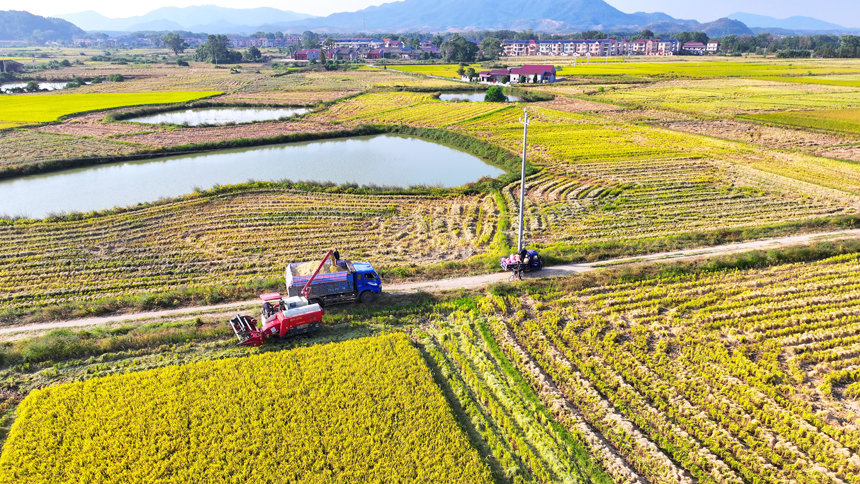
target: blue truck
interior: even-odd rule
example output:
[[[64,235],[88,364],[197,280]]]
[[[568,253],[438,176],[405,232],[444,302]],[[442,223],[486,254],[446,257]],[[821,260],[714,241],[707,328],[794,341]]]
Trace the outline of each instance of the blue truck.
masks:
[[[370,263],[364,262],[353,262],[341,259],[337,264],[342,270],[338,272],[324,273],[317,274],[310,284],[310,292],[307,298],[309,303],[323,306],[340,303],[354,302],[371,303],[382,290],[382,283],[378,274]],[[292,263],[285,270],[286,285],[289,296],[294,297],[301,296],[302,290],[312,277],[296,275],[295,268],[306,263]]]

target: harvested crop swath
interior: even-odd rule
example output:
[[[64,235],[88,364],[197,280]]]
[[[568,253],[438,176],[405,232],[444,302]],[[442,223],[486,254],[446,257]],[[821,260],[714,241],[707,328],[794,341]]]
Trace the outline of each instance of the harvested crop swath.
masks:
[[[502,109],[506,109],[504,105],[501,106],[495,103],[458,103],[428,102],[416,106],[377,114],[362,118],[361,121],[377,124],[405,124],[424,127],[443,127],[481,116]]]
[[[846,75],[834,76],[836,77],[826,76],[815,76],[793,77],[781,77],[759,78],[758,79],[770,81],[810,84],[819,84],[852,87],[860,87],[860,80],[856,76]]]
[[[476,312],[461,311],[454,304],[452,308],[436,308],[441,312],[456,310],[451,317],[436,321],[424,343],[425,352],[448,377],[446,383],[459,400],[457,404],[476,430],[486,452],[492,454],[496,472],[503,473],[507,482],[564,482],[572,484],[590,482],[611,482],[591,457],[583,444],[586,440],[577,427],[568,431],[555,422],[551,422],[550,412],[541,406],[534,392],[528,388],[500,351],[491,349],[488,345],[495,345],[484,318],[476,318]],[[480,310],[487,314],[494,314],[492,301],[485,301]]]
[[[0,460],[0,478],[5,482],[55,483],[60,482],[337,482],[491,482],[489,471],[458,426],[420,354],[403,334],[399,334],[240,358],[203,362],[102,378],[34,391],[21,405]]]
[[[0,226],[0,304],[4,307],[29,307],[73,301],[85,302],[95,299],[217,284],[241,284],[262,278],[280,278],[287,263],[322,257],[330,247],[338,247],[343,256],[353,260],[369,259],[379,266],[466,258],[487,248],[497,225],[497,209],[492,196],[373,196],[300,192],[279,188],[257,188],[204,196],[191,196],[155,206],[74,221],[22,223]]]
[[[793,61],[782,63],[767,63],[740,61],[728,61],[724,58],[718,59],[697,58],[693,61],[679,62],[606,62],[602,59],[591,62],[577,62],[574,68],[572,59],[564,63],[563,76],[583,77],[594,76],[598,77],[625,76],[665,78],[687,77],[692,78],[715,78],[767,76],[805,75],[811,72],[815,74],[858,73],[858,67],[850,65],[836,65],[826,67],[814,62]]]
[[[836,110],[804,111],[751,115],[746,118],[764,122],[782,124],[801,127],[845,132],[855,134],[860,134],[860,109],[840,109]]]
[[[700,115],[727,115],[773,111],[798,110],[856,108],[860,107],[860,90],[844,87],[813,84],[794,84],[743,79],[745,80],[674,81],[656,84],[648,87],[609,91],[593,95],[593,98],[608,102],[651,107],[676,111],[682,111]]]
[[[402,66],[395,66],[390,68],[390,70],[401,71],[438,77],[460,79],[460,76],[457,72],[460,67],[460,64],[450,64],[448,65],[434,65],[422,66],[418,65]],[[469,66],[462,68],[467,69],[472,66],[476,71],[480,72],[481,68],[480,64],[473,64]]]
[[[0,122],[34,123],[51,122],[62,116],[75,113],[129,106],[156,104],[179,103],[219,94],[219,92],[183,92],[179,93],[140,93],[118,94],[68,94],[46,95],[27,95],[5,96],[0,97]]]
[[[324,111],[310,116],[309,119],[319,119],[343,121],[366,117],[374,114],[381,113],[421,103],[429,99],[429,95],[416,93],[402,92],[376,93],[367,94],[338,103]]]
[[[860,304],[857,297],[860,254],[850,254],[812,263],[781,265],[759,270],[709,272],[648,278],[641,281],[599,286],[567,293],[551,286],[531,292],[523,301],[509,301],[496,311],[507,321],[497,332],[510,331],[589,422],[610,441],[633,467],[651,482],[747,482],[860,482],[860,423],[851,411],[860,385],[860,364],[856,352],[860,339]],[[514,316],[520,306],[542,305],[543,310]]]
[[[686,232],[761,225],[852,212],[848,205],[838,203],[838,197],[814,199],[799,195],[796,187],[779,185],[765,174],[755,171],[732,171],[710,161],[698,159],[667,159],[658,160],[581,163],[566,171],[548,170],[527,179],[527,230],[530,238],[548,243],[556,241],[574,242],[662,236]],[[512,213],[516,212],[519,196],[519,182],[504,188],[502,192]]]

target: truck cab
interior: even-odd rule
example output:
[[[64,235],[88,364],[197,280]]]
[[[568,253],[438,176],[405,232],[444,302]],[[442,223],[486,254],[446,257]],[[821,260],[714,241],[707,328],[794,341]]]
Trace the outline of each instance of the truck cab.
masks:
[[[364,303],[372,302],[376,297],[374,296],[382,291],[382,284],[381,279],[371,264],[366,262],[355,262],[351,264],[355,270],[355,280],[356,292],[359,296],[359,300]]]

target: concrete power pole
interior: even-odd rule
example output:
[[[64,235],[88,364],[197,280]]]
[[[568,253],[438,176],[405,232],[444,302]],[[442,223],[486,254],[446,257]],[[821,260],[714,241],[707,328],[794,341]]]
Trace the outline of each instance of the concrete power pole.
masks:
[[[521,191],[519,213],[519,229],[517,253],[519,254],[523,249],[524,216],[525,192],[526,157],[527,141],[527,130],[530,123],[527,110],[524,107],[524,118],[520,118],[519,122],[524,125],[523,146],[522,166],[521,177]]]

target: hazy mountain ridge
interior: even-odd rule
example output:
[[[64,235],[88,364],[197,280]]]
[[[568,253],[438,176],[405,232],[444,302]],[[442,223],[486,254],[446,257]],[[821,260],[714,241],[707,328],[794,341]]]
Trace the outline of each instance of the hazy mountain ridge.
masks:
[[[742,22],[751,28],[777,28],[787,30],[812,30],[816,31],[841,30],[850,30],[843,26],[816,19],[811,17],[795,16],[782,19],[768,16],[752,14],[741,12],[737,12],[726,17],[728,18]]]
[[[248,34],[258,31],[300,32],[306,30],[328,33],[425,31],[430,32],[461,31],[487,29],[532,30],[559,33],[599,30],[608,32],[635,31],[647,28],[655,32],[703,31],[713,37],[733,34],[742,35],[762,33],[761,25],[777,34],[801,35],[811,33],[846,33],[858,31],[808,17],[793,17],[781,19],[739,12],[729,17],[706,23],[690,20],[676,19],[664,13],[624,13],[602,0],[533,0],[527,7],[487,0],[464,2],[460,0],[403,0],[370,7],[354,12],[345,12],[319,17],[271,8],[235,9],[209,5],[193,7],[163,7],[137,17],[111,19],[92,11],[59,16],[87,30],[110,31],[149,31],[182,30],[215,34]]]
[[[72,23],[62,19],[38,16],[25,11],[8,10],[10,11],[0,11],[0,40],[21,40],[30,38],[37,35],[44,40],[68,40],[75,36],[84,35],[84,31]]]
[[[158,25],[159,21],[164,21],[181,26],[180,29],[198,31],[195,26],[216,25],[223,21],[238,27],[254,29],[259,25],[278,22],[290,22],[313,17],[306,14],[266,7],[242,9],[220,7],[213,5],[187,7],[165,7],[154,10],[144,15],[125,18],[108,18],[94,11],[88,11],[57,16],[75,24],[85,30],[133,31],[138,30],[162,30],[138,27],[150,25]],[[174,30],[177,28],[170,28],[165,30]],[[212,33],[225,33],[223,32],[208,32]]]
[[[605,30],[640,26],[655,22],[675,19],[663,13],[624,13],[601,0],[533,0],[526,9],[520,4],[508,4],[487,0],[475,0],[468,2],[453,0],[428,1],[424,0],[406,0],[371,7],[355,12],[336,13],[325,17],[278,24],[290,30],[318,30],[323,32],[384,31],[398,32],[419,30],[438,31],[457,29],[524,29],[528,28],[552,31],[601,29]]]

